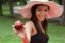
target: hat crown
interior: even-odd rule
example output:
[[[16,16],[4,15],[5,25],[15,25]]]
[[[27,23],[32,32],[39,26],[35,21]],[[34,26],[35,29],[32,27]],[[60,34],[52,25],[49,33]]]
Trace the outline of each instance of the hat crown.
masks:
[[[50,0],[29,0],[32,1],[37,1],[48,2]]]

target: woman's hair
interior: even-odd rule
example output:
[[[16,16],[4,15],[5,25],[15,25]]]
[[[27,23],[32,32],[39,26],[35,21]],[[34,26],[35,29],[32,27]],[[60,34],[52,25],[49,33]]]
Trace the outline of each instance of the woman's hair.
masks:
[[[42,30],[39,25],[37,19],[36,15],[35,12],[36,14],[36,9],[39,5],[43,5],[43,4],[38,4],[34,5],[31,9],[32,16],[31,19],[33,22],[35,26],[37,31],[44,34],[42,31]],[[46,19],[41,22],[43,23],[41,23],[43,28],[46,34],[47,28],[47,24],[48,24]],[[45,6],[48,6],[46,5],[44,3],[44,7]],[[48,8],[49,10],[49,7]]]

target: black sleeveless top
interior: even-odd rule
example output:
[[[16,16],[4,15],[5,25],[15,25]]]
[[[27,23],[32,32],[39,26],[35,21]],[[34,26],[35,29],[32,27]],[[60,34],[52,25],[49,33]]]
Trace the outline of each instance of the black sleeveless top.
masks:
[[[31,37],[31,42],[29,43],[48,43],[48,38],[49,40],[48,35],[44,35],[44,36],[39,33],[37,33],[37,34]]]
[[[37,32],[37,34],[31,37],[31,42],[29,43],[48,43],[48,40],[49,38],[47,34],[42,35],[36,28]],[[43,25],[42,24],[42,26],[43,26]]]

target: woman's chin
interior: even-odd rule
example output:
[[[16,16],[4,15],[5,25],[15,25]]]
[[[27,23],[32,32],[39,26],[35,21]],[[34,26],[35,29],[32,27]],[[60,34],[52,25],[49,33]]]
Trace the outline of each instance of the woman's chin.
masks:
[[[42,18],[40,20],[42,21],[46,18]]]

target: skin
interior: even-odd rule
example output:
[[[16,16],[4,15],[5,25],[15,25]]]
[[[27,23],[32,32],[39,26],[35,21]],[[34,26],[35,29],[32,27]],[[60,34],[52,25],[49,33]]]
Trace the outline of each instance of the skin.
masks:
[[[37,7],[36,12],[36,16],[38,20],[38,21],[42,21],[46,18],[46,14],[48,14],[48,7],[43,5],[41,5]]]
[[[27,35],[28,40],[27,38],[28,42],[26,43],[30,43],[31,39],[31,36],[35,36],[33,35],[37,34],[37,32],[35,28],[34,23],[31,21],[29,21],[27,22],[26,23],[23,27],[26,29],[24,29],[25,31],[24,30],[21,34],[21,32],[17,32],[14,27],[15,25],[13,27],[14,32],[17,33],[18,36],[22,38]],[[48,7],[43,5],[41,5],[37,7],[36,12],[36,16],[38,20],[40,26],[42,29],[41,25],[41,23],[46,17],[47,12],[48,14]],[[31,32],[33,28],[34,32],[32,35]],[[16,20],[16,22],[17,22],[17,21]],[[16,24],[16,23],[15,22],[15,24]],[[44,32],[44,31],[43,30],[43,32]]]

